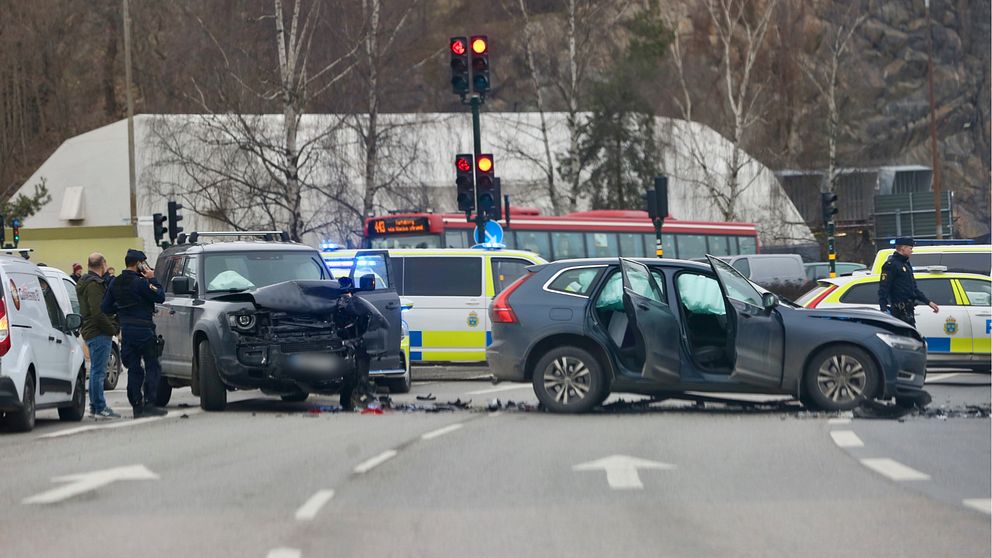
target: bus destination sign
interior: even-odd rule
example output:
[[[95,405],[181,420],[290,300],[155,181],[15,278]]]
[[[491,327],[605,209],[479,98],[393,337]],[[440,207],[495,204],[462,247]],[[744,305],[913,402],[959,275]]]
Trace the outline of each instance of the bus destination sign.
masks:
[[[380,236],[397,234],[420,233],[428,233],[430,225],[429,217],[383,217],[368,220],[368,236]]]

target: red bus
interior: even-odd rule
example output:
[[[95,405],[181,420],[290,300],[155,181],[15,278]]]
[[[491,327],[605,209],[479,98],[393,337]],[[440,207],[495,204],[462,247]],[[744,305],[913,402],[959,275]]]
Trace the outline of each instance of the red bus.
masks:
[[[655,232],[647,212],[630,210],[601,210],[578,212],[562,216],[541,216],[538,210],[526,208],[511,208],[509,228],[504,225],[504,244],[507,248],[532,251],[549,260],[589,257],[653,257],[655,253]],[[467,248],[473,246],[474,223],[467,222],[463,214],[403,213],[367,218],[365,224],[364,246],[370,248]],[[756,226],[750,223],[683,221],[669,218],[664,221],[662,240],[665,257],[686,259],[699,258],[708,253],[719,256],[757,253],[759,249]]]

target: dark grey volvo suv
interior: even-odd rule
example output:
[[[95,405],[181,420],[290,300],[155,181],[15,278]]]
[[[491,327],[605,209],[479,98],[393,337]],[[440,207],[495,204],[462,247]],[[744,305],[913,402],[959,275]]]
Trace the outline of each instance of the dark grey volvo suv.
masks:
[[[491,306],[493,341],[486,351],[490,368],[497,381],[531,381],[539,400],[552,412],[584,412],[602,403],[611,392],[663,395],[687,391],[792,394],[809,406],[825,410],[849,410],[869,399],[892,399],[906,404],[921,396],[925,377],[926,345],[916,329],[883,313],[870,311],[807,310],[785,301],[745,279],[734,268],[711,256],[707,264],[675,260],[588,259],[560,261],[528,268],[529,273],[500,293]]]

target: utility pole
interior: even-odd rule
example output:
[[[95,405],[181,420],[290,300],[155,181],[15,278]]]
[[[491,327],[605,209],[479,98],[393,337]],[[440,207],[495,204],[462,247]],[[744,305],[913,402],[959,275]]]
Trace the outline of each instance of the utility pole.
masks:
[[[931,149],[933,173],[932,189],[934,194],[936,227],[936,239],[943,239],[942,228],[941,185],[940,163],[938,151],[934,86],[933,43],[932,24],[930,10],[930,0],[925,0],[928,46],[928,81]]]
[[[130,20],[129,11],[129,0],[123,0],[123,17],[125,61],[126,96],[127,110],[127,130],[130,201],[130,218],[132,226],[137,227],[138,220],[137,215],[137,203],[136,180],[134,134],[133,115],[132,73]],[[138,232],[135,228],[135,237]]]

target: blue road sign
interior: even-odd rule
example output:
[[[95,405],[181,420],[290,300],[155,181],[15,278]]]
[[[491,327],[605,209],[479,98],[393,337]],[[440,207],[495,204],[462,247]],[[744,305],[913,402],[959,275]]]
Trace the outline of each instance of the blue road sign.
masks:
[[[485,225],[485,240],[480,239],[478,233],[478,228],[475,229],[473,235],[476,243],[491,244],[497,244],[502,243],[504,233],[503,229],[499,223],[495,221],[487,221]]]

